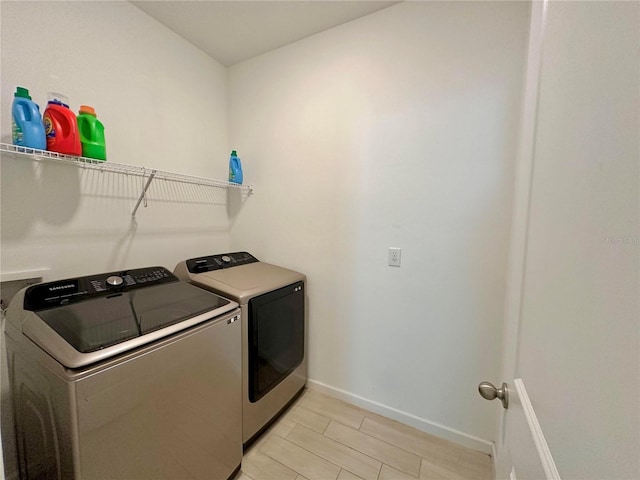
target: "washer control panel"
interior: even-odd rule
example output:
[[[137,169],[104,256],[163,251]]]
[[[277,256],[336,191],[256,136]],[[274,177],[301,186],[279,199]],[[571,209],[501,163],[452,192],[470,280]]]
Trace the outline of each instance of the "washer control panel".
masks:
[[[203,257],[193,258],[186,261],[186,265],[189,272],[193,274],[200,273],[227,268],[258,262],[259,260],[247,252],[236,252],[232,253],[219,254]]]
[[[104,292],[122,287],[147,286],[154,284],[163,283],[170,279],[175,278],[172,273],[162,267],[152,267],[107,274],[89,278],[89,282],[95,292]]]
[[[38,284],[29,287],[25,293],[24,306],[25,310],[37,311],[42,309],[74,303],[99,296],[106,296],[125,291],[130,291],[138,288],[179,281],[166,267],[153,267],[121,271]]]

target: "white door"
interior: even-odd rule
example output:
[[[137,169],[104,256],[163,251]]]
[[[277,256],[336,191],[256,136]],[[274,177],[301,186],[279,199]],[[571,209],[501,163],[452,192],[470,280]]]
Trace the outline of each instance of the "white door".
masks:
[[[503,379],[508,385],[510,407],[502,412],[497,449],[497,478],[538,479],[640,479],[640,260],[639,150],[640,112],[640,4],[636,2],[532,2],[531,28],[526,88],[516,184],[506,311]]]

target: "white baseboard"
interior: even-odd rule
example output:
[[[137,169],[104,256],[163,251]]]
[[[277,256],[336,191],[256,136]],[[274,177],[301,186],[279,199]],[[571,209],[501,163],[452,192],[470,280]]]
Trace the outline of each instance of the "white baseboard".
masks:
[[[463,446],[474,449],[493,456],[495,463],[495,450],[494,443],[437,423],[428,420],[367,399],[346,391],[325,384],[308,378],[307,383],[308,388],[334,397],[386,417],[397,421],[438,437],[446,439]]]

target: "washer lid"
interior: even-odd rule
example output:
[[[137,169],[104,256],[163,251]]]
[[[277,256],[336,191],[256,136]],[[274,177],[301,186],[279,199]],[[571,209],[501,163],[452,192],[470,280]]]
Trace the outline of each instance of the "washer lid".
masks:
[[[228,305],[230,301],[182,282],[176,282],[96,298],[86,302],[80,302],[36,312],[41,319],[76,350],[82,353],[93,352],[138,337],[196,316]]]
[[[178,280],[167,270],[162,267],[155,267],[148,269],[138,269],[40,284],[30,287],[25,291],[22,313],[17,319],[12,316],[8,321],[16,325],[24,334],[66,367],[75,368],[95,362],[154,341],[199,323],[219,316],[236,308],[236,303]]]

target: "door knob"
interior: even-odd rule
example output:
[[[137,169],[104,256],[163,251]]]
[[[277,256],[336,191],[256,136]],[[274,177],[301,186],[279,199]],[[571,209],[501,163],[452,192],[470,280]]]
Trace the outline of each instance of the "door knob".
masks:
[[[479,394],[485,399],[490,400],[497,398],[501,400],[503,408],[507,409],[509,401],[507,384],[505,383],[502,384],[501,388],[497,388],[490,382],[481,382],[478,387]]]

